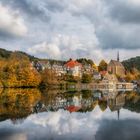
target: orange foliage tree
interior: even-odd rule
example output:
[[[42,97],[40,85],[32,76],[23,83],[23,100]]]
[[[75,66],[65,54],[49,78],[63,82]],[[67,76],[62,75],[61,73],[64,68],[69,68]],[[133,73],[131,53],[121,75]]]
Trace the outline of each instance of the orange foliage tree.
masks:
[[[20,53],[16,52],[12,53],[9,59],[5,60],[1,60],[0,63],[0,79],[4,87],[35,87],[39,85],[41,81],[41,79],[40,75],[32,66],[30,62],[28,57]]]

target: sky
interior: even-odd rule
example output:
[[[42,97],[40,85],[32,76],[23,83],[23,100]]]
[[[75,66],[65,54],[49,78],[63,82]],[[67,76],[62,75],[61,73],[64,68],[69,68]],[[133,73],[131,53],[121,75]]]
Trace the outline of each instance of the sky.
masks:
[[[65,60],[71,58],[75,59],[84,57],[92,59],[96,62],[98,62],[102,59],[108,61],[111,59],[116,59],[118,50],[120,53],[120,60],[126,59],[140,55],[140,0],[124,0],[126,1],[118,0],[0,0],[0,47],[10,50],[17,50],[24,51],[32,55],[42,58],[47,58]]]

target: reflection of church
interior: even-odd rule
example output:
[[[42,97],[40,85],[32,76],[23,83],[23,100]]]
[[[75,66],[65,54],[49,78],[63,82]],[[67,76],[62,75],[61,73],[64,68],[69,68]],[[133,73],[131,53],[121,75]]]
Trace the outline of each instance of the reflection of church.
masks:
[[[120,109],[124,106],[125,102],[125,94],[124,93],[120,93],[113,99],[108,99],[108,105],[111,111],[117,111],[118,115],[118,119],[119,119]]]

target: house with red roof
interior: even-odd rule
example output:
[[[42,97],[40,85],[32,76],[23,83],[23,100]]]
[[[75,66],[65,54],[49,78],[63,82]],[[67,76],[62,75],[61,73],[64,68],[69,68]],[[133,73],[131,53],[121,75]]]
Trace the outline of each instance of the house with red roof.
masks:
[[[82,96],[75,96],[71,98],[72,99],[67,100],[67,104],[66,111],[67,109],[70,113],[79,111],[80,110],[82,106],[81,101],[82,103]]]
[[[75,60],[70,59],[65,65],[64,65],[66,69],[68,74],[70,74],[74,76],[81,77],[82,75],[82,64],[78,62]]]

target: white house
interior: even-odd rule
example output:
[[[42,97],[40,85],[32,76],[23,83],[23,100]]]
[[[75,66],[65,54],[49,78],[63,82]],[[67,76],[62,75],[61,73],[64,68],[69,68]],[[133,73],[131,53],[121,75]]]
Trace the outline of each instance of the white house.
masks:
[[[73,75],[74,76],[81,77],[82,75],[82,65],[78,62],[74,60],[70,59],[64,66],[65,66],[67,73]]]

